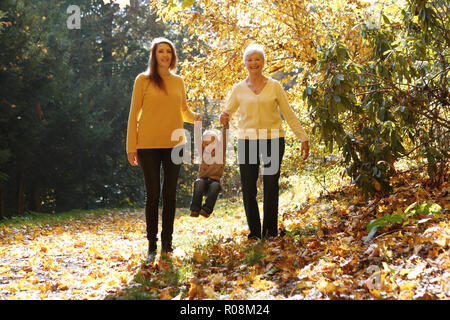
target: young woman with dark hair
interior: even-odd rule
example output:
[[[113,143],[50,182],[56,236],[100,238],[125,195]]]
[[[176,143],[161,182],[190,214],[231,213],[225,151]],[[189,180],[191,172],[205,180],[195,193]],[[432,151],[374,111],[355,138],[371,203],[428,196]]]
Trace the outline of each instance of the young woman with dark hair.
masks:
[[[160,197],[160,169],[162,164],[163,172],[162,197],[163,201],[161,241],[163,254],[172,252],[172,238],[176,205],[176,189],[181,164],[176,164],[173,160],[172,154],[178,154],[183,151],[174,149],[182,147],[186,140],[184,134],[177,140],[172,140],[172,133],[177,130],[183,129],[183,122],[193,123],[197,120],[201,121],[201,116],[191,111],[187,106],[184,81],[181,77],[175,74],[177,62],[177,57],[174,45],[170,40],[163,38],[157,38],[152,43],[147,70],[137,76],[135,80],[128,123],[127,140],[126,148],[129,163],[134,166],[139,164],[143,172],[146,191],[146,205],[145,209],[147,238],[149,243],[148,252],[148,258],[155,257],[157,248],[158,218],[158,209]]]

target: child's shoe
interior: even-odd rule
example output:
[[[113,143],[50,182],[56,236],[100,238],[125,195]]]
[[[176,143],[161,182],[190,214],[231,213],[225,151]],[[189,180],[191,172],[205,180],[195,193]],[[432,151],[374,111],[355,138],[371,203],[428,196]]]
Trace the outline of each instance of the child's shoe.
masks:
[[[191,212],[190,216],[193,217],[198,217],[200,212],[198,211],[191,211]]]
[[[201,215],[206,218],[207,218],[212,214],[207,213],[204,209],[200,209],[202,210],[198,213]]]

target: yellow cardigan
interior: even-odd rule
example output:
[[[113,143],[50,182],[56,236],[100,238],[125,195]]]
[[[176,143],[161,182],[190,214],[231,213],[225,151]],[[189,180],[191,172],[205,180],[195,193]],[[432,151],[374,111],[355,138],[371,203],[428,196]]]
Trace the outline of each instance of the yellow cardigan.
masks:
[[[282,126],[282,119],[279,112],[283,115],[289,126],[301,141],[309,141],[309,138],[300,123],[296,115],[290,107],[284,90],[279,82],[269,77],[268,81],[262,91],[257,95],[249,88],[244,80],[235,85],[226,104],[225,110],[230,116],[239,109],[238,136],[239,139],[269,139],[273,138],[284,137],[284,132]]]
[[[172,141],[172,135],[176,129],[183,129],[183,122],[194,123],[194,114],[187,106],[184,82],[181,77],[173,74],[162,77],[167,90],[167,94],[156,86],[153,82],[150,82],[146,74],[142,73],[136,77],[133,90],[131,105],[128,122],[127,139],[126,147],[127,153],[137,152],[137,149],[171,148],[181,143],[186,143],[186,138],[183,132],[176,136],[176,141]]]

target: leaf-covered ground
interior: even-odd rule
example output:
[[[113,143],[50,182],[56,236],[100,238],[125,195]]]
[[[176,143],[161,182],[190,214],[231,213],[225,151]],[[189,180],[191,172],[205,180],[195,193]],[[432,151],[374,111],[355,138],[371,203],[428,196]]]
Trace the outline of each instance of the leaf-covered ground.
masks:
[[[157,256],[154,261],[145,261],[146,246],[143,210],[130,211],[116,210],[105,213],[88,213],[54,221],[43,219],[38,222],[5,223],[0,226],[0,299],[7,299],[446,299],[450,297],[449,213],[450,207],[449,187],[447,181],[438,189],[430,187],[420,172],[408,171],[391,180],[395,192],[388,197],[372,199],[366,203],[354,188],[328,183],[327,191],[320,196],[316,186],[311,185],[311,179],[297,181],[290,177],[291,188],[281,196],[279,224],[284,235],[267,241],[246,240],[247,227],[241,201],[219,200],[214,215],[207,219],[189,217],[187,209],[178,209],[175,223],[174,242],[175,252],[169,257]],[[413,203],[439,205],[440,210],[431,212],[427,210],[408,214],[404,211]],[[384,222],[375,233],[369,234],[366,225],[374,219]],[[385,217],[398,217],[391,221]]]

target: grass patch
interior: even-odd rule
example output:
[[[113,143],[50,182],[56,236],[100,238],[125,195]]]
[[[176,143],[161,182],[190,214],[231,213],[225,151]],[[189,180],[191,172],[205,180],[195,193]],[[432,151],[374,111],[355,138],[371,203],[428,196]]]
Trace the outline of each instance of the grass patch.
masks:
[[[258,265],[256,264],[262,265],[262,262],[266,255],[265,251],[264,253],[264,248],[262,244],[255,245],[257,246],[252,245],[246,248],[246,256],[245,260],[246,264],[251,265],[249,266]]]
[[[316,235],[321,229],[319,226],[316,226],[308,225],[304,227],[298,227],[291,230],[286,231],[286,236],[297,238],[312,236]]]
[[[0,221],[0,226],[6,226],[29,225],[52,224],[56,224],[65,222],[69,220],[79,220],[89,218],[96,216],[110,213],[113,211],[120,211],[131,210],[129,209],[94,209],[90,210],[72,210],[67,212],[57,213],[41,213],[29,211],[22,215],[4,219]]]

